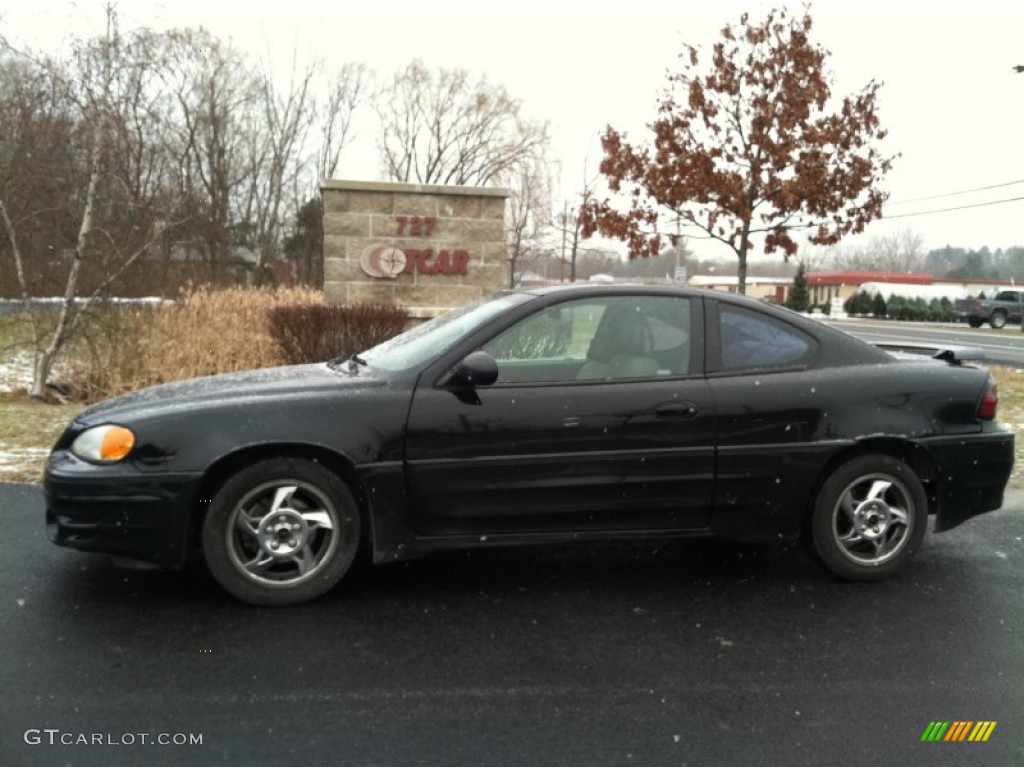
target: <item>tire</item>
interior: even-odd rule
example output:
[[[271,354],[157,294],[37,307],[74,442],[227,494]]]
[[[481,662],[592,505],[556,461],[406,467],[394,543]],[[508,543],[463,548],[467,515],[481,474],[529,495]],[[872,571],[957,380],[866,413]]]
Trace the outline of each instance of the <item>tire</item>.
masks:
[[[921,545],[927,525],[928,500],[919,478],[905,463],[888,455],[872,454],[855,458],[840,466],[823,484],[815,501],[810,520],[810,538],[813,552],[830,571],[840,578],[857,581],[878,580],[888,577],[903,566]]]
[[[990,320],[990,324],[993,329],[1000,329],[1004,327],[1007,321],[1007,314],[1003,311],[999,310],[992,313]]]
[[[215,494],[203,524],[202,539],[205,560],[214,579],[232,596],[254,605],[286,605],[310,601],[331,589],[348,571],[360,546],[360,512],[350,490],[339,477],[315,462],[294,458],[276,458],[255,463],[229,478]]]
[[[972,328],[979,328],[983,324],[981,320],[976,318],[970,318],[968,321],[969,326]]]

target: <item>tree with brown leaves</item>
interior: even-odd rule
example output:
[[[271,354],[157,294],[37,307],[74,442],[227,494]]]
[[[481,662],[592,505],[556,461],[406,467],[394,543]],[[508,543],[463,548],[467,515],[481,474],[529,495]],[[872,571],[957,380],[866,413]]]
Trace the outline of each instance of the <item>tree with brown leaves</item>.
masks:
[[[658,219],[669,216],[732,248],[738,258],[739,291],[745,292],[747,257],[758,238],[766,254],[781,250],[787,259],[797,251],[794,231],[807,228],[812,244],[832,245],[849,233],[857,233],[879,215],[887,195],[879,186],[893,159],[883,157],[876,145],[885,136],[876,113],[879,84],[872,80],[863,90],[834,104],[823,65],[829,52],[809,41],[812,20],[809,11],[794,19],[784,9],[771,11],[761,23],[754,23],[743,13],[739,25],[726,25],[713,49],[710,68],[701,70],[698,50],[689,45],[681,56],[682,71],[668,76],[669,86],[658,105],[658,118],[648,126],[653,134],[650,147],[637,149],[610,125],[602,138],[604,157],[600,167],[612,192],[628,194],[628,210],[619,210],[609,198],[592,201],[582,212],[585,235],[598,233],[627,241],[631,257],[657,254],[664,236],[658,233]]]

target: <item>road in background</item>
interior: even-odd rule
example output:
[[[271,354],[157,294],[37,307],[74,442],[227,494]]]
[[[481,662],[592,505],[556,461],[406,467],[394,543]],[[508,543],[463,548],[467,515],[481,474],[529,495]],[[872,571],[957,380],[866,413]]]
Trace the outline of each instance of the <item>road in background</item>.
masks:
[[[859,319],[837,320],[822,320],[831,325],[872,343],[898,341],[919,341],[929,344],[945,343],[966,346],[980,347],[985,352],[987,361],[1013,366],[1024,366],[1024,336],[1019,325],[1008,325],[999,331],[986,327],[973,329],[964,324],[915,323],[891,321],[876,321]]]
[[[256,609],[228,599],[200,569],[186,574],[118,571],[102,558],[55,548],[45,538],[41,495],[35,486],[0,486],[7,535],[0,570],[6,590],[0,604],[4,656],[0,669],[0,764],[11,765],[470,765],[1019,765],[1024,763],[1024,495],[1010,496],[1006,510],[981,516],[946,534],[932,534],[902,577],[879,584],[849,584],[832,579],[796,546],[689,541],[544,547],[452,553],[408,563],[361,569],[316,603],[283,609]],[[924,731],[933,720],[997,721],[986,743],[921,742]],[[141,745],[139,733],[151,739],[202,736],[202,745]]]

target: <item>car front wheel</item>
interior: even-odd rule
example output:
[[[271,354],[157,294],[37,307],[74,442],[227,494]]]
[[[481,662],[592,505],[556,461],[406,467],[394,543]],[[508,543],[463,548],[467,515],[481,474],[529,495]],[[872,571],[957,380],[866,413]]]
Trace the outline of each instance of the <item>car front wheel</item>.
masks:
[[[991,328],[998,329],[1003,328],[1007,322],[1007,316],[1005,312],[997,311],[992,314],[990,321]]]
[[[214,496],[204,522],[202,535],[205,560],[214,578],[227,592],[246,602],[259,605],[283,605],[308,601],[326,592],[342,578],[355,558],[360,538],[360,513],[348,487],[333,473],[314,462],[293,458],[277,458],[253,464],[228,479]]]
[[[811,518],[811,542],[816,556],[837,576],[850,580],[878,580],[888,576],[900,568],[920,546],[926,529],[928,506],[926,494],[918,477],[906,464],[888,455],[867,455],[853,459],[839,467],[824,483],[815,502]]]

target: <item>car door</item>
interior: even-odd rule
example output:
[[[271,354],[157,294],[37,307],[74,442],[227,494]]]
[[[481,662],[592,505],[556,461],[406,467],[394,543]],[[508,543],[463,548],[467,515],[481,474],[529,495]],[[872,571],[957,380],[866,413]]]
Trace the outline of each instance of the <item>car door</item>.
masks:
[[[700,298],[666,294],[610,295],[606,293],[547,305],[492,336],[480,347],[498,361],[499,377],[495,384],[470,390],[442,386],[436,381],[421,381],[413,397],[407,431],[406,474],[417,532],[428,535],[620,530],[702,529],[708,526],[714,471],[714,415],[708,387],[703,377],[703,319]]]

